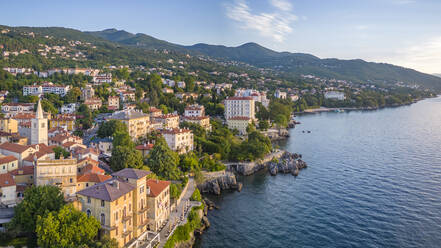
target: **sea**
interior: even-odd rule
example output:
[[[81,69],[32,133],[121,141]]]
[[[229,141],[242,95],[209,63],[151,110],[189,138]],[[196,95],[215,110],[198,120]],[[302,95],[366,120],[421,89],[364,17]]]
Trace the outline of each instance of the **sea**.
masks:
[[[301,153],[308,167],[295,177],[290,174],[273,176],[264,171],[245,177],[237,177],[243,184],[243,190],[239,192],[224,192],[221,196],[209,196],[221,209],[208,212],[211,225],[198,241],[196,246],[205,248],[230,247],[398,247],[441,247],[441,97],[419,101],[411,105],[370,111],[349,111],[341,113],[332,112],[300,115],[295,118],[302,123],[290,131],[290,137],[279,146],[291,152]]]

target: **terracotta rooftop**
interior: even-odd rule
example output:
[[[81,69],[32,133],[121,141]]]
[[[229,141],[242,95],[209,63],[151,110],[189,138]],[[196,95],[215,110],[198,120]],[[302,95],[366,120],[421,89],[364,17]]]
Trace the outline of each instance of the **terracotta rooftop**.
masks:
[[[253,98],[251,97],[230,97],[226,99],[225,100],[225,101],[232,100],[253,100]]]
[[[146,176],[152,173],[149,171],[142,170],[130,168],[126,168],[124,169],[119,171],[112,174],[112,176],[115,176],[125,178],[138,179]]]
[[[88,164],[82,168],[81,169],[81,174],[104,174],[104,170],[98,167],[97,165],[93,164]]]
[[[87,173],[89,174],[79,175],[77,177],[77,182],[90,182],[101,183],[108,180],[112,178],[110,175],[104,175],[91,173]]]
[[[6,150],[17,153],[21,153],[25,151],[30,148],[30,146],[26,146],[13,143],[5,142],[1,144],[0,145],[0,149]]]
[[[34,166],[22,166],[24,167],[11,171],[10,173],[15,176],[20,175],[33,175],[34,173]]]
[[[15,181],[13,177],[10,173],[6,173],[4,174],[0,174],[0,187],[5,187],[14,186],[16,185]]]
[[[130,184],[118,179],[113,178],[101,183],[92,186],[77,192],[77,194],[94,198],[102,200],[111,202],[118,199],[124,195],[130,192],[136,188]]]
[[[185,116],[182,118],[189,120],[200,120],[209,119],[209,116]]]
[[[176,128],[172,129],[163,129],[159,131],[163,134],[176,134],[190,132],[192,131],[189,129],[185,129],[185,128],[183,129]]]
[[[8,163],[10,162],[17,161],[18,159],[11,155],[3,157],[0,158],[0,164]]]
[[[165,114],[161,115],[154,118],[162,119],[173,118],[179,117],[179,115],[175,114]]]
[[[151,143],[147,144],[142,144],[135,147],[137,150],[151,150],[153,148],[154,144],[150,144]]]
[[[149,196],[154,197],[158,196],[162,192],[170,185],[170,181],[165,181],[153,179],[148,179],[147,182],[147,187],[149,187],[150,191],[150,192]]]
[[[232,117],[227,120],[242,120],[247,121],[251,119],[252,118],[241,116],[234,116],[236,117]]]

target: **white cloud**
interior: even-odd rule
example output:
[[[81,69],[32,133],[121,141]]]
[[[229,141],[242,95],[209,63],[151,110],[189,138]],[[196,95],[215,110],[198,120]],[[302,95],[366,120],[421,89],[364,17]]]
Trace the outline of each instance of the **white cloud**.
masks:
[[[292,4],[286,1],[282,0],[272,0],[270,1],[273,6],[283,11],[291,11],[292,9]]]
[[[392,63],[415,69],[423,72],[432,73],[441,73],[441,36],[437,37],[434,37],[426,41],[419,44],[413,45],[395,52],[396,54],[391,60]]]
[[[272,13],[265,13],[265,12],[254,14],[248,5],[244,0],[236,0],[234,3],[227,5],[227,17],[239,23],[241,28],[247,30],[257,31],[259,35],[271,38],[276,41],[283,42],[288,34],[292,32],[291,23],[298,19],[292,12],[291,14],[292,5],[288,2],[281,0],[271,0],[270,3],[278,10]]]

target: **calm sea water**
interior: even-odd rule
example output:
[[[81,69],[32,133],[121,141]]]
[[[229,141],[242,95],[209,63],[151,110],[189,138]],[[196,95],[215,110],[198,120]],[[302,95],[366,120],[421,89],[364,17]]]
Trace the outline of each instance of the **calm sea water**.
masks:
[[[343,113],[328,113],[304,115],[297,118],[302,124],[291,130],[291,136],[283,147],[292,152],[299,152],[310,166],[296,178],[290,175],[280,175],[273,177],[265,173],[261,173],[240,179],[244,182],[243,191],[224,194],[213,198],[222,209],[209,212],[209,219],[212,225],[202,237],[199,246],[204,248],[215,247],[441,247],[441,97],[422,101],[409,106],[371,111],[355,111]],[[311,133],[302,133],[302,130],[311,130]]]

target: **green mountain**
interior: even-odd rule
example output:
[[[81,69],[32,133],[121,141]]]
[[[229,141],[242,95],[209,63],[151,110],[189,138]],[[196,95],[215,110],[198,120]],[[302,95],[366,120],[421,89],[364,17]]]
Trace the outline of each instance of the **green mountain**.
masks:
[[[277,52],[254,43],[248,43],[235,47],[230,47],[219,45],[212,45],[200,43],[190,46],[183,46],[171,43],[143,34],[131,34],[124,31],[119,31],[114,29],[101,31],[91,33],[93,35],[126,45],[141,47],[148,49],[164,49],[173,50],[179,52],[188,52],[197,55],[204,55],[219,59],[239,61],[250,64],[257,67],[270,68],[286,73],[298,76],[302,74],[312,74],[320,77],[342,79],[357,82],[368,82],[376,84],[394,84],[399,82],[403,82],[412,85],[416,84],[427,88],[441,90],[441,79],[435,76],[419,72],[415,70],[389,64],[368,62],[358,59],[353,60],[325,59],[321,59],[310,54],[283,52]]]
[[[436,76],[422,73],[415,70],[383,63],[373,63],[358,59],[354,60],[322,59],[309,54],[284,52],[277,52],[254,43],[248,43],[235,47],[230,47],[218,45],[212,45],[199,43],[191,46],[185,46],[164,41],[145,34],[133,34],[123,30],[111,29],[93,32],[84,32],[73,29],[57,27],[14,27],[0,26],[0,29],[11,29],[9,33],[0,35],[0,44],[3,44],[3,50],[14,51],[22,49],[33,48],[31,54],[21,55],[7,63],[13,66],[29,66],[36,67],[42,63],[44,68],[56,66],[72,65],[87,66],[98,66],[104,64],[122,64],[150,66],[168,57],[186,61],[185,54],[209,57],[225,61],[237,61],[245,63],[261,68],[270,68],[279,73],[283,78],[290,79],[298,77],[302,74],[310,74],[324,78],[332,78],[377,84],[391,85],[401,82],[410,85],[419,85],[425,88],[441,90],[441,78]],[[88,56],[86,60],[74,61],[57,57],[55,60],[40,56],[36,52],[41,44],[55,45],[60,44],[68,46],[67,40],[88,42],[97,48],[82,45],[71,48],[71,53],[80,52]],[[33,32],[41,36],[32,39],[22,33]],[[204,66],[200,60],[193,59],[189,66],[197,64]],[[166,54],[156,52],[163,50],[171,51]],[[216,63],[210,63],[211,67]]]

